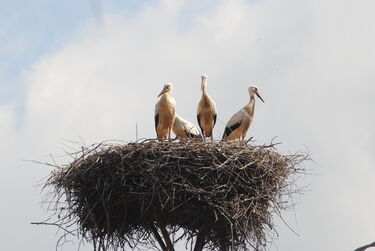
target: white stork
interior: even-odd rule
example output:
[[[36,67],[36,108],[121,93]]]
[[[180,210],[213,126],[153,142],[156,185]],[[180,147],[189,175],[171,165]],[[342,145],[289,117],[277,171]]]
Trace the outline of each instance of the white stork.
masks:
[[[197,112],[197,118],[199,126],[202,132],[203,138],[207,137],[211,137],[211,140],[213,140],[213,134],[212,132],[214,127],[216,123],[217,114],[216,111],[216,105],[212,98],[208,95],[207,90],[207,75],[203,74],[201,77],[202,81],[201,86],[202,95],[198,105]]]
[[[175,120],[176,112],[175,114],[176,107],[176,103],[174,98],[169,95],[173,88],[173,83],[166,83],[163,88],[158,97],[161,96],[155,107],[155,127],[158,139],[165,140],[168,136],[169,141],[171,138],[171,131]]]
[[[226,125],[222,140],[231,140],[240,139],[244,140],[247,132],[252,122],[254,114],[255,102],[254,94],[256,94],[261,100],[264,104],[264,101],[260,95],[257,86],[249,86],[248,91],[250,96],[250,100],[248,104],[243,108],[231,117],[231,118]]]
[[[173,127],[173,131],[176,135],[178,137],[182,139],[193,138],[202,138],[202,137],[198,129],[190,122],[184,119],[178,115],[176,115],[175,121]]]

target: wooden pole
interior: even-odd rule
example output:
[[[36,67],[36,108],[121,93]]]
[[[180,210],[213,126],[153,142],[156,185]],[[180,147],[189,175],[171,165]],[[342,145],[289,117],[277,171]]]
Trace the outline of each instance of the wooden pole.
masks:
[[[151,228],[151,229],[155,237],[163,251],[168,251],[168,250],[160,235],[157,230],[155,226],[152,223]]]

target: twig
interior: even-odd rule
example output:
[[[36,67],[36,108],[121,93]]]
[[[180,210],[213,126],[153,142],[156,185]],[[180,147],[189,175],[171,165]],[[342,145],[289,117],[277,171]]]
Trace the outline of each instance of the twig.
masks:
[[[171,240],[168,232],[166,228],[165,223],[164,225],[156,215],[156,221],[161,232],[165,243],[166,243],[167,251],[175,251],[174,248],[173,244]]]
[[[150,226],[150,227],[156,239],[163,251],[168,251],[166,246],[164,242],[161,237],[156,228],[152,223]]]
[[[375,247],[375,242],[372,243],[361,247],[360,247],[354,250],[355,251],[363,251],[371,247]]]

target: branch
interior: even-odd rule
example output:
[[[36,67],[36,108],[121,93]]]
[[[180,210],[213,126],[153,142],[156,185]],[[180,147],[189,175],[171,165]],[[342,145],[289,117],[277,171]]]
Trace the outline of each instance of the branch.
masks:
[[[29,224],[36,225],[40,225],[55,226],[63,230],[67,233],[71,234],[71,235],[75,236],[75,234],[71,231],[70,231],[66,228],[62,227],[62,224],[54,223],[46,222],[50,219],[45,220],[47,221],[39,222],[32,222]]]
[[[375,242],[372,243],[361,247],[360,247],[354,250],[355,251],[364,251],[368,248],[373,247],[375,247]]]
[[[155,237],[163,251],[168,251],[166,246],[161,237],[156,228],[152,223],[151,225],[151,229]]]
[[[175,251],[171,240],[168,232],[164,224],[156,217],[156,222],[158,223],[159,229],[160,229],[162,234],[167,247],[167,251]]]
[[[204,228],[200,230],[196,238],[196,242],[195,244],[194,251],[202,251],[204,246],[206,243],[206,236],[208,235],[208,231],[209,232],[207,227],[204,227]]]

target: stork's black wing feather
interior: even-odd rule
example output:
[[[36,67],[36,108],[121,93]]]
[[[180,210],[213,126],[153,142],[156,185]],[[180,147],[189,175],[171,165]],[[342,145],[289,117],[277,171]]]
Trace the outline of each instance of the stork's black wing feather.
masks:
[[[154,115],[156,116],[154,117],[155,121],[155,130],[157,130],[157,126],[159,121],[159,114],[158,113]]]
[[[200,116],[200,114],[198,114],[197,117],[198,124],[202,132],[202,134],[204,134],[203,129],[201,125]]]
[[[237,123],[236,123],[229,127],[226,127],[224,132],[223,137],[222,139],[226,139],[233,131],[240,127],[241,123],[241,122]]]
[[[217,116],[216,112],[213,117],[214,121],[214,125],[215,127]]]

